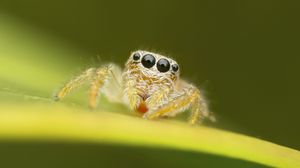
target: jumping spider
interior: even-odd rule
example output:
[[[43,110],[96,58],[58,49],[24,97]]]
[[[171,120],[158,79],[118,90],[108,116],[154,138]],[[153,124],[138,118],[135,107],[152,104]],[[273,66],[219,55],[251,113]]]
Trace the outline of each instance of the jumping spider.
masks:
[[[88,69],[78,76],[68,82],[55,96],[58,101],[67,95],[67,94],[87,81],[91,83],[89,94],[89,106],[94,109],[97,105],[97,101],[100,93],[105,95],[109,101],[122,103],[129,106],[130,109],[143,115],[143,118],[149,119],[153,119],[165,116],[173,116],[190,108],[191,114],[189,121],[190,124],[195,124],[199,123],[205,118],[213,119],[213,117],[209,111],[205,100],[198,89],[193,85],[179,78],[179,67],[176,61],[172,59],[162,55],[146,51],[139,50],[132,53],[125,65],[124,71],[122,71],[120,67],[113,64],[105,65],[99,68],[92,68]]]

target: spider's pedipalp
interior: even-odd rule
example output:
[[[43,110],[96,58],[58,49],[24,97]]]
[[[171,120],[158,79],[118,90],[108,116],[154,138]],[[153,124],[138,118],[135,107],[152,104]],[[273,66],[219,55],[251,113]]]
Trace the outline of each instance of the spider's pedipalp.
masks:
[[[168,86],[160,85],[157,90],[157,91],[152,94],[146,101],[148,106],[150,107],[148,108],[154,108],[163,104],[166,99],[168,99],[168,96],[170,92],[173,89]]]
[[[132,80],[127,80],[129,81],[126,81],[124,85],[125,85],[124,94],[125,95],[127,96],[124,96],[124,103],[125,101],[127,105],[128,104],[130,109],[132,110],[136,110],[141,102],[142,102],[140,95],[139,97],[139,92],[136,88],[136,81]]]

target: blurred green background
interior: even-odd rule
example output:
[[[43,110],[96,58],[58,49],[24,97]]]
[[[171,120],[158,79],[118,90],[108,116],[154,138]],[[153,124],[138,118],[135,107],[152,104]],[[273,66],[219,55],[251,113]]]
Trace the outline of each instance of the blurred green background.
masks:
[[[252,163],[235,159],[231,159],[207,154],[201,154],[192,152],[188,152],[155,148],[144,148],[113,145],[86,144],[68,143],[69,144],[61,143],[44,143],[38,142],[22,143],[0,142],[1,152],[6,153],[6,157],[0,157],[1,165],[9,165],[9,167],[18,167],[26,165],[26,167],[41,167],[45,168],[62,167],[103,167],[107,168],[114,167],[122,167],[126,168],[133,167],[139,167],[148,168],[159,167],[163,168],[170,167],[187,167],[192,168],[203,167],[219,167],[223,166],[227,167],[246,168],[267,168],[267,166]],[[18,162],[15,162],[16,158],[18,158]]]
[[[82,62],[82,67],[79,68],[111,61],[123,65],[131,51],[138,49],[143,49],[160,52],[175,58],[181,67],[182,76],[205,90],[212,111],[216,113],[218,120],[217,127],[243,133],[300,150],[299,120],[300,116],[298,102],[300,91],[299,86],[300,58],[299,42],[300,36],[299,16],[300,6],[300,1],[260,0],[247,0],[243,1],[233,0],[224,1],[220,0],[191,0],[179,1],[167,0],[163,1],[155,0],[136,0],[122,1],[110,0],[60,1],[56,0],[48,1],[29,0],[25,1],[7,0],[0,0],[0,15],[13,17],[48,35],[80,50],[83,54],[67,55],[63,58],[53,57],[53,62],[66,64],[65,72],[61,73],[72,75],[79,67],[71,67],[72,61]],[[41,56],[40,61],[49,61]],[[24,62],[29,58],[24,57]]]

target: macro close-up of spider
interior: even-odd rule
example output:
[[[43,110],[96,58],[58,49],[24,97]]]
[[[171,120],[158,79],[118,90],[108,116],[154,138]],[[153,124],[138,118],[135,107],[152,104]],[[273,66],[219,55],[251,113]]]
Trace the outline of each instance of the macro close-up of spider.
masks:
[[[300,1],[288,1],[272,0],[268,1],[206,0],[179,1],[173,0],[134,0],[128,1],[94,0],[89,1],[33,0],[20,1],[2,0],[0,4],[0,147],[0,159],[1,167],[34,168],[46,167],[65,168],[99,167],[120,168],[180,168],[184,167],[193,168],[205,167],[256,168],[276,167],[281,168],[300,168],[300,117],[300,109],[298,105],[300,90],[300,56],[299,44],[300,34],[298,20],[300,16]]]
[[[56,101],[63,98],[72,91],[87,82],[90,83],[89,100],[89,106],[93,109],[97,107],[98,99],[101,94],[105,95],[109,101],[113,102],[122,103],[128,106],[131,110],[140,113],[144,119],[154,119],[167,116],[174,116],[179,113],[188,110],[191,112],[189,123],[193,125],[201,122],[206,118],[211,120],[215,120],[209,111],[207,103],[205,99],[198,88],[184,80],[180,79],[180,72],[178,63],[170,58],[156,53],[145,51],[134,51],[128,59],[123,72],[120,67],[112,63],[104,65],[99,68],[90,68],[85,71],[68,82],[59,90],[55,96]]]

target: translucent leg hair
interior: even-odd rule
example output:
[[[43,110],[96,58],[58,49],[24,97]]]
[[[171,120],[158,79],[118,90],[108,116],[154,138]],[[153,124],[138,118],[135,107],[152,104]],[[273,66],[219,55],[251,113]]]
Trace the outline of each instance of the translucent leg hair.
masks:
[[[109,78],[111,75],[110,71],[111,65],[106,65],[99,68],[98,69],[92,68],[88,69],[82,73],[82,74],[74,78],[64,85],[62,89],[60,89],[54,97],[55,100],[60,100],[75,89],[83,85],[84,83],[89,82],[91,86],[90,85],[89,98],[89,104],[90,108],[94,108],[97,106],[97,102],[99,95],[100,90],[103,86],[107,78]]]
[[[105,80],[109,77],[111,73],[110,72],[110,67],[109,65],[100,68],[96,70],[95,74],[92,79],[91,84],[89,95],[89,107],[93,109],[94,108],[97,106],[97,101],[99,97],[100,90],[103,86],[105,82]]]
[[[204,99],[201,95],[199,90],[195,87],[191,87],[185,92],[181,95],[176,97],[177,98],[172,99],[167,103],[158,108],[154,111],[151,111],[145,114],[144,117],[145,118],[149,119],[153,119],[170,114],[173,114],[177,112],[183,111],[187,109],[191,109],[191,115],[189,120],[189,124],[194,125],[200,123],[201,123],[204,118],[209,117],[210,114],[208,110],[207,105]]]
[[[77,76],[65,84],[54,96],[54,100],[58,101],[62,99],[68,94],[75,89],[80,87],[81,86],[86,82],[91,80],[94,75],[95,71],[95,68],[89,68],[81,74]]]

